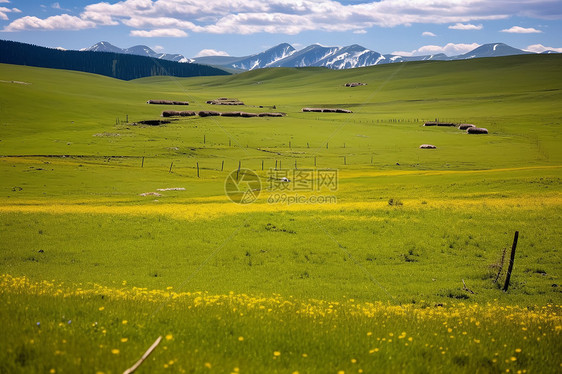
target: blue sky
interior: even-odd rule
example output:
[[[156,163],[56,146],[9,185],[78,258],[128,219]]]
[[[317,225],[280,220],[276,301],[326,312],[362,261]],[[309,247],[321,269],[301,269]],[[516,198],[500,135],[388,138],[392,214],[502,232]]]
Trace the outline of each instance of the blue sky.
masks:
[[[449,55],[464,53],[484,43],[503,42],[517,48],[540,52],[546,49],[554,49],[562,53],[562,0],[350,0],[346,1],[322,0],[126,0],[119,1],[71,0],[46,1],[37,0],[0,0],[0,39],[19,41],[45,46],[72,49],[88,47],[100,41],[107,41],[122,48],[143,44],[157,51],[182,54],[187,57],[221,54],[235,56],[242,56],[260,52],[284,41],[299,49],[314,43],[331,46],[358,44],[381,53],[422,54],[445,53]]]

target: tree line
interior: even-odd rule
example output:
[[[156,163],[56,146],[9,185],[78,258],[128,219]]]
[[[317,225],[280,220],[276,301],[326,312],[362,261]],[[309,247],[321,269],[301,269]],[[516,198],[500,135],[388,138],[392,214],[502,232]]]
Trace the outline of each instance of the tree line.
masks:
[[[79,71],[102,75],[124,80],[129,80],[151,76],[159,76],[163,75],[181,77],[221,75],[229,75],[226,71],[206,65],[191,63],[181,63],[142,56],[104,52],[62,50],[37,46],[13,41],[0,40],[0,63],[49,68]]]

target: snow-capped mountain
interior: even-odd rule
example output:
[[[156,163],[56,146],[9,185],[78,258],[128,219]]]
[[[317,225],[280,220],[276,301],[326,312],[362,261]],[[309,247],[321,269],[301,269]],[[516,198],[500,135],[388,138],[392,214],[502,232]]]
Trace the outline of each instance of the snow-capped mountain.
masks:
[[[129,54],[152,57],[153,58],[161,59],[179,62],[193,62],[187,58],[180,54],[174,54],[158,53],[148,47],[144,45],[139,45],[124,49],[115,46],[110,43],[105,41],[101,41],[88,48],[81,49],[84,51],[105,52]]]
[[[451,59],[466,59],[486,57],[495,57],[515,55],[524,54],[531,54],[534,52],[529,52],[514,48],[510,46],[503,43],[488,43],[490,44],[485,44],[467,53],[460,55],[452,57]]]
[[[343,47],[331,47],[315,44],[298,51],[288,44],[284,43],[259,54],[245,57],[217,56],[196,58],[194,62],[244,70],[250,70],[268,67],[307,67],[312,66],[336,69],[345,69],[391,63],[415,61],[442,61],[486,57],[494,57],[532,53],[511,47],[502,43],[492,43],[483,45],[466,54],[451,57],[441,53],[432,55],[414,56],[408,56],[389,54],[382,55],[377,52],[368,49],[356,44]]]
[[[193,59],[194,62],[202,64],[217,65],[230,68],[244,70],[251,70],[261,68],[276,66],[276,63],[289,57],[295,52],[295,48],[285,42],[260,53],[242,57],[220,56],[211,56],[201,57]]]
[[[334,69],[345,69],[373,65],[375,65],[384,60],[380,53],[372,51],[358,45],[354,45],[343,47],[328,47],[315,44],[294,53],[290,56],[271,65],[271,66],[286,67],[322,66]]]
[[[386,58],[385,63],[405,62],[412,61],[441,61],[450,60],[451,58],[446,55],[442,53],[433,55],[413,56],[405,56],[399,55],[387,54],[382,57]]]
[[[415,56],[407,56],[391,54],[384,55],[356,44],[343,47],[331,47],[314,44],[298,51],[289,44],[283,43],[258,54],[240,57],[226,56],[207,56],[188,59],[179,54],[160,54],[146,46],[140,45],[125,49],[119,48],[107,42],[100,42],[83,50],[133,54],[181,62],[193,62],[201,64],[212,65],[222,68],[244,71],[270,67],[326,67],[332,69],[345,69],[384,64],[415,61],[440,61],[457,60],[486,57],[494,57],[524,54],[532,54],[533,52],[524,51],[502,43],[492,43],[483,45],[465,54],[454,56],[448,56],[442,53],[433,55]]]
[[[95,44],[90,47],[81,49],[81,51],[88,51],[101,52],[120,53],[124,53],[124,50],[111,44],[111,43],[104,41],[102,41]]]

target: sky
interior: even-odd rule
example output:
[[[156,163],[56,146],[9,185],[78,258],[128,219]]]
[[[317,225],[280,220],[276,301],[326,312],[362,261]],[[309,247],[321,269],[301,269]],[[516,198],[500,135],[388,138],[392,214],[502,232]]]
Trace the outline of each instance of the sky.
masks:
[[[280,43],[288,43],[299,49],[315,43],[327,46],[342,46],[357,44],[383,54],[419,55],[444,53],[450,56],[465,53],[483,44],[502,42],[517,48],[537,52],[548,50],[562,51],[562,0],[321,0],[124,0],[120,1],[70,0],[49,1],[37,0],[0,0],[0,39],[16,41],[56,48],[75,49],[86,48],[102,40],[122,48],[145,44],[157,52],[178,53],[190,58],[213,55],[244,56],[261,52]]]

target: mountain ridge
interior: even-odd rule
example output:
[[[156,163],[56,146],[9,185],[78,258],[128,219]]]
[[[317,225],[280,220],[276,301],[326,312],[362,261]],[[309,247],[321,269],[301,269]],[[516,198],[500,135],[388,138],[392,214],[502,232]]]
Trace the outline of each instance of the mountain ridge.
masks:
[[[87,48],[80,49],[80,51],[103,52],[118,53],[135,55],[148,57],[184,63],[191,62],[195,62],[179,54],[174,54],[160,53],[156,52],[149,47],[145,45],[138,45],[124,49],[116,46],[106,41],[101,41]]]
[[[474,58],[495,57],[523,54],[534,54],[515,48],[503,43],[490,43],[482,45],[467,53],[453,56],[448,56],[443,53],[415,56],[408,56],[397,54],[382,54],[357,44],[342,47],[328,46],[313,44],[300,50],[294,50],[284,58],[278,59],[268,58],[268,52],[282,46],[290,45],[285,42],[261,53],[249,56],[240,57],[226,56],[216,56],[191,59],[195,62],[212,64],[219,67],[246,70],[269,67],[326,67],[332,69],[345,69],[368,66],[391,63],[415,61],[444,61]],[[261,56],[264,61],[274,61],[264,64],[255,63],[251,66],[237,63],[247,60],[254,56]]]
[[[157,53],[145,45],[139,45],[123,49],[115,46],[108,42],[103,41],[81,50],[90,51],[132,54],[187,63],[196,63],[213,66],[230,71],[248,71],[256,69],[271,67],[324,67],[332,69],[346,69],[392,63],[416,61],[447,61],[476,58],[495,57],[534,53],[512,47],[500,42],[484,44],[464,54],[449,56],[443,53],[414,56],[395,54],[383,54],[356,44],[341,47],[313,44],[297,51],[293,46],[287,43],[279,44],[262,52],[246,56],[206,56],[191,58],[186,58],[180,54]],[[551,50],[542,53],[557,53]]]

